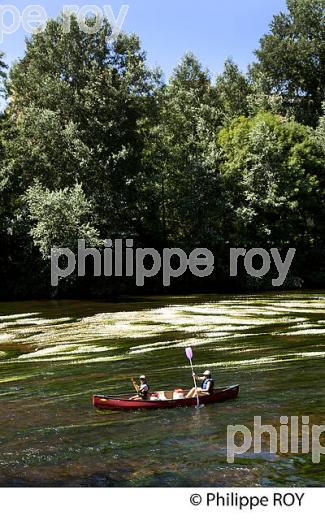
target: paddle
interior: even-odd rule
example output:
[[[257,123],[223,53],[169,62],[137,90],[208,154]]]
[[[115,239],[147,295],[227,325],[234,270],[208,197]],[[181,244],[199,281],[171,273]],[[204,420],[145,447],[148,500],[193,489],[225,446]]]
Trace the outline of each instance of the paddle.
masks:
[[[133,379],[132,377],[131,381],[137,393],[138,392],[139,392],[140,387],[139,386],[135,381],[134,377]]]
[[[192,371],[193,378],[194,384],[196,391],[197,403],[197,407],[199,407],[200,406],[198,393],[197,388],[196,380],[195,378],[193,366],[192,361],[193,356],[193,352],[191,347],[189,347],[185,349],[185,351],[186,355],[190,362],[191,367]]]

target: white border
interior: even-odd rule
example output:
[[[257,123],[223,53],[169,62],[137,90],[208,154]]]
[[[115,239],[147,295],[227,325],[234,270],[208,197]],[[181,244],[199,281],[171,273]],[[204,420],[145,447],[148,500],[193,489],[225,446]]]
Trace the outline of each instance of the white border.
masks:
[[[325,488],[229,488],[199,489],[125,488],[112,489],[108,488],[66,488],[62,489],[46,488],[24,488],[20,489],[0,488],[1,517],[9,520],[96,520],[109,519],[114,515],[121,519],[152,518],[156,520],[196,519],[200,517],[226,520],[271,518],[282,519],[306,519],[306,515],[314,513],[322,517],[324,513]],[[257,506],[254,510],[245,509],[240,511],[237,507],[218,507],[212,504],[208,508],[204,502],[208,493],[219,493],[224,496],[230,492],[243,496],[268,497],[270,504],[266,507]],[[289,494],[305,494],[301,507],[297,504],[291,507],[274,507],[272,503],[274,493]],[[203,503],[196,507],[191,505],[190,498],[194,494],[202,495]]]

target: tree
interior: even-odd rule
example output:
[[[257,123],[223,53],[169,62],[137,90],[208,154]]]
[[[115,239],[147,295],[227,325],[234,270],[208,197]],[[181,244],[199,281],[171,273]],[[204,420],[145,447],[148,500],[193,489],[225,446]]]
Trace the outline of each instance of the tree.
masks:
[[[36,183],[28,189],[25,197],[30,217],[33,222],[30,233],[33,239],[35,246],[38,246],[45,260],[50,256],[52,248],[68,247],[73,251],[77,251],[78,239],[85,239],[90,246],[95,246],[99,244],[98,236],[98,232],[91,223],[91,218],[92,210],[91,205],[86,198],[81,185],[54,191],[42,187],[39,183]]]
[[[6,71],[8,68],[8,67],[4,60],[4,53],[0,51],[0,94],[3,95],[4,91],[3,85],[3,81],[6,79],[7,75]]]
[[[85,144],[82,133],[76,123],[70,120],[65,123],[61,120],[59,112],[31,105],[22,110],[15,123],[13,134],[11,125],[7,123],[5,136],[8,138],[6,142],[7,170],[10,174],[10,179],[15,186],[16,194],[23,193],[36,179],[51,190],[72,186],[77,182],[85,181],[87,177],[93,156],[92,149]]]
[[[187,54],[175,70],[166,89],[162,102],[160,123],[153,128],[148,139],[146,152],[147,168],[154,172],[153,184],[156,188],[156,197],[166,241],[179,244],[198,244],[208,240],[217,240],[218,232],[216,223],[218,210],[218,176],[216,170],[217,151],[216,144],[216,136],[221,123],[221,114],[216,94],[208,73],[192,54]]]
[[[325,261],[325,203],[324,205],[325,197],[325,175],[324,171],[325,155],[325,103],[323,103],[323,116],[319,119],[319,124],[315,132],[315,138],[316,146],[319,147],[319,151],[323,167],[323,175],[320,179],[320,191],[321,203],[318,208],[317,225],[318,230],[319,228],[319,235],[321,238],[320,243],[320,247],[321,251],[319,256],[323,256],[323,263],[322,268],[324,273]]]
[[[248,97],[251,91],[251,87],[246,77],[240,71],[237,65],[230,59],[226,60],[223,73],[217,77],[216,88],[224,116],[224,121],[227,122],[236,117],[243,115],[248,115]]]
[[[274,17],[270,27],[270,33],[262,37],[259,48],[256,52],[258,62],[252,67],[252,74],[253,78],[265,77],[264,85],[267,94],[277,94],[282,96],[282,113],[287,114],[293,114],[299,121],[315,126],[321,113],[321,107],[325,97],[325,0],[287,0],[288,13],[282,12]]]
[[[5,219],[5,210],[6,210],[4,202],[2,198],[3,193],[5,189],[7,180],[4,171],[4,154],[5,156],[4,147],[4,122],[3,113],[0,116],[0,199],[2,203],[0,206],[0,229],[2,229]],[[7,66],[4,60],[4,55],[1,51],[0,54],[0,97],[3,92],[2,82],[6,79],[6,72]]]
[[[318,126],[315,133],[316,142],[318,143],[322,150],[325,157],[325,101],[323,104],[323,116],[320,118]]]
[[[233,247],[272,247],[295,247],[299,245],[301,249],[314,246],[315,242],[321,239],[318,223],[319,208],[324,204],[321,186],[324,181],[325,167],[322,154],[315,144],[312,131],[300,124],[269,113],[259,113],[252,119],[241,117],[220,132],[218,140],[222,153],[220,166],[227,195],[228,213],[228,235]]]
[[[86,34],[79,26],[77,20],[72,18],[70,33],[64,33],[61,20],[50,20],[44,32],[35,34],[28,40],[26,54],[10,71],[8,84],[9,106],[7,112],[9,123],[7,146],[7,165],[12,177],[17,184],[16,191],[22,194],[37,178],[50,189],[64,189],[80,182],[98,217],[98,225],[102,234],[107,235],[132,229],[137,216],[134,195],[141,164],[142,143],[138,128],[139,121],[145,114],[150,115],[159,78],[156,73],[146,68],[145,55],[136,36],[121,34],[115,42],[107,43],[110,27],[107,21],[96,34]]]

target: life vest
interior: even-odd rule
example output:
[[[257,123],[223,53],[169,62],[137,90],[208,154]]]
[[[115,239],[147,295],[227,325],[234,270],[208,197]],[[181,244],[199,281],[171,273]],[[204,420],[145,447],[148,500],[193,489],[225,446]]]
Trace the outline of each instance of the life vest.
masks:
[[[145,383],[146,389],[141,389],[141,387],[139,388],[138,395],[140,397],[143,399],[147,399],[148,398],[149,388],[150,390],[148,383]]]
[[[202,383],[201,388],[203,391],[210,391],[208,392],[211,393],[213,392],[214,382],[212,378],[207,378],[209,379],[205,379]],[[209,388],[209,384],[210,384],[210,388]]]

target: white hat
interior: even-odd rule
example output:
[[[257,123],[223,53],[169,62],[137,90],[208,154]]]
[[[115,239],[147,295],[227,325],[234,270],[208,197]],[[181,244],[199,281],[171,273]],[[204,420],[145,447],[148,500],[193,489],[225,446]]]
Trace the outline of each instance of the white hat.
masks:
[[[211,371],[210,370],[206,370],[203,374],[205,376],[211,376]]]
[[[138,378],[141,380],[142,379],[146,380],[146,376],[144,375],[142,375]]]

